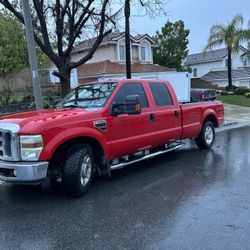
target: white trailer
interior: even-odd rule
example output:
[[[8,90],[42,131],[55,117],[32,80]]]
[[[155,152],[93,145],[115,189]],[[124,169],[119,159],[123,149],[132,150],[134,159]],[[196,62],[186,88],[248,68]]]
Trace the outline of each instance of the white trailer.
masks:
[[[170,82],[174,89],[177,96],[179,102],[190,102],[190,85],[191,85],[190,81],[190,77],[188,72],[182,72],[170,71],[168,72],[161,72],[141,73],[132,73],[132,79],[143,79],[162,80],[166,80]],[[122,79],[123,79],[127,78],[125,74],[116,74],[112,75],[106,75],[102,77],[99,77],[98,80]]]

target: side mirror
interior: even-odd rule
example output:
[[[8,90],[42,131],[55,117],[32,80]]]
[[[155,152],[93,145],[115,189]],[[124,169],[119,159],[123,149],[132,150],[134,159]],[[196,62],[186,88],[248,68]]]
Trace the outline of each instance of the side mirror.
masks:
[[[111,106],[111,115],[116,116],[122,114],[127,114],[131,115],[140,114],[141,112],[141,106],[139,102],[139,96],[137,95],[131,95],[126,97],[126,102],[124,103],[113,103]]]

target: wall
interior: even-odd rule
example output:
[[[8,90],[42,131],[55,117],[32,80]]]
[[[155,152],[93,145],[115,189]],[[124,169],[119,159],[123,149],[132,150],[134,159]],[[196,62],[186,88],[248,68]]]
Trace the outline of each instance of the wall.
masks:
[[[92,58],[85,63],[93,63],[102,61],[109,60],[113,62],[117,61],[117,48],[115,44],[113,45],[111,45],[101,46],[97,49]],[[87,54],[87,52],[83,51],[85,52],[83,52],[76,54],[72,54],[72,61],[77,61]]]
[[[31,68],[25,68],[23,69],[17,70],[13,72],[0,77],[0,90],[4,87],[8,87],[11,89],[12,93],[24,93],[31,92],[33,91],[31,74],[30,69]],[[40,71],[40,78],[42,90],[57,90],[59,86],[52,85],[49,80],[48,72],[47,70],[45,71]]]
[[[250,79],[246,80],[234,80],[233,78],[233,85],[239,87],[246,87],[250,88]],[[224,87],[228,86],[228,81],[226,80],[224,81],[213,81],[212,84],[214,85],[218,85],[220,87]]]
[[[225,69],[223,63],[223,61],[216,61],[218,62],[213,62],[198,64],[192,65],[190,66],[193,71],[193,68],[197,68],[197,77],[195,78],[200,78],[212,70],[223,70]],[[194,78],[192,73],[191,76],[193,78]]]
[[[243,64],[242,58],[241,60],[240,56],[243,52],[244,51],[239,51],[242,53],[236,53],[238,54],[233,53],[232,56],[232,67],[235,68],[241,67],[245,66]]]

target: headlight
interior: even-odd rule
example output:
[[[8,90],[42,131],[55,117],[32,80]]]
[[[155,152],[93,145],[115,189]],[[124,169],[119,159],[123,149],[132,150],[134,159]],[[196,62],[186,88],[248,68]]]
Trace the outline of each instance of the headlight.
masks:
[[[43,148],[43,140],[41,135],[21,135],[20,138],[21,155],[21,159],[24,161],[36,161],[38,160]]]

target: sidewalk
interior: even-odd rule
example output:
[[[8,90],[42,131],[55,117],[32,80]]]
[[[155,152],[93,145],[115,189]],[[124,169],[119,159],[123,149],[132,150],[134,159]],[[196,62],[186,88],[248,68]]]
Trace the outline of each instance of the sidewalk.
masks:
[[[224,104],[225,116],[225,120],[224,124],[226,125],[238,123],[243,123],[250,122],[250,107],[240,106],[238,105]]]

